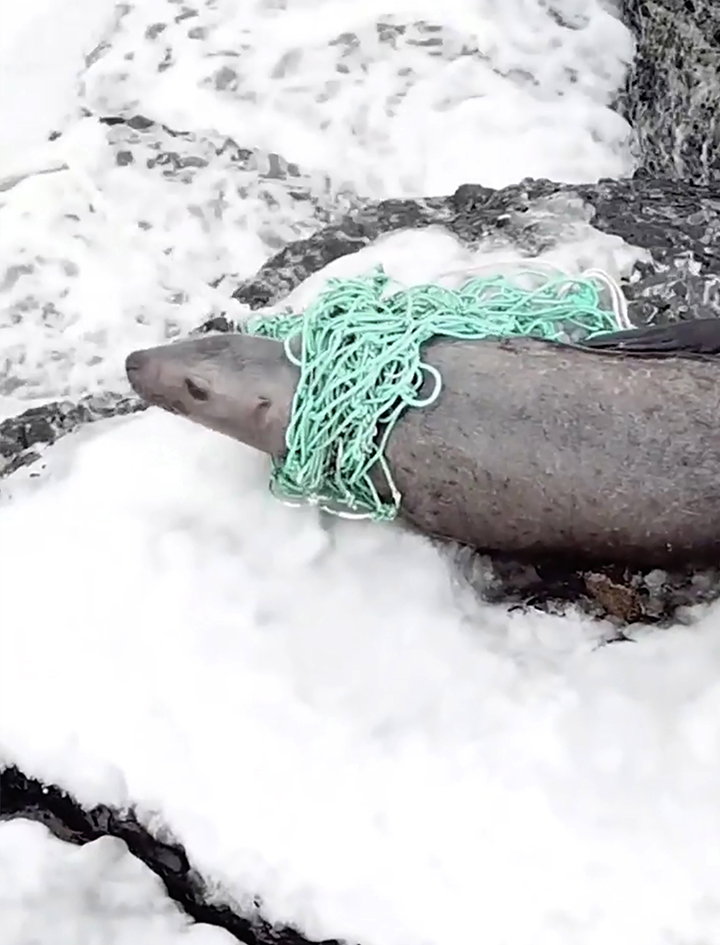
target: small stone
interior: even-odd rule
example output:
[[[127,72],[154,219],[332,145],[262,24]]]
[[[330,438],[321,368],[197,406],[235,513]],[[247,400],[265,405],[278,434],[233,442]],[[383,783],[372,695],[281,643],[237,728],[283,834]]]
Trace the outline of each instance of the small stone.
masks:
[[[632,623],[640,619],[644,612],[643,604],[639,594],[632,588],[624,584],[617,583],[604,574],[593,572],[587,572],[584,576],[586,586],[589,593],[607,612],[611,616],[617,618],[626,624]]]

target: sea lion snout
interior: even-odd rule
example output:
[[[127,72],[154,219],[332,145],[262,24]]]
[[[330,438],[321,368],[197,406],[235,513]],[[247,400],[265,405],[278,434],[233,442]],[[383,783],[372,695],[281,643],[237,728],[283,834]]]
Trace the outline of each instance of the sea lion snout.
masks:
[[[125,371],[131,386],[135,392],[142,396],[152,386],[150,382],[153,369],[157,372],[157,365],[155,361],[151,356],[151,352],[143,350],[137,350],[132,352],[126,357],[125,364]]]
[[[137,350],[130,353],[125,359],[125,371],[132,389],[149,404],[160,407],[176,414],[187,416],[190,411],[177,391],[168,390],[162,382],[162,365],[153,350]]]
[[[238,334],[186,339],[157,347],[132,351],[125,358],[125,370],[132,389],[148,404],[187,417],[197,423],[272,455],[283,452],[285,448],[285,432],[299,373],[296,366],[287,360],[281,344],[276,340]]]
[[[142,374],[142,369],[146,359],[144,351],[137,350],[130,353],[125,360],[125,371],[129,381],[134,390],[137,390],[136,385]]]

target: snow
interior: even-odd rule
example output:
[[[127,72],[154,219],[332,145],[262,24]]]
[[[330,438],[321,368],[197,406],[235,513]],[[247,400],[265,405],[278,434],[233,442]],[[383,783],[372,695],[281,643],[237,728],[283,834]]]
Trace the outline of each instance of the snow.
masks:
[[[450,945],[470,940],[496,945],[699,945],[720,940],[720,620],[715,606],[664,632],[633,629],[631,643],[603,645],[610,628],[571,612],[562,617],[489,606],[458,579],[451,557],[404,527],[332,520],[272,500],[265,457],[168,414],[149,412],[84,428],[48,451],[43,469],[20,470],[1,485],[0,759],[72,792],[83,805],[136,803],[147,825],[169,827],[221,900],[245,907],[259,894],[266,919],[296,924],[309,938],[339,937],[366,945]],[[322,225],[291,191],[304,187],[324,214],[342,200],[448,192],[468,179],[496,187],[531,174],[585,182],[632,171],[624,124],[608,107],[632,52],[631,38],[607,6],[593,0],[472,2],[379,4],[300,0],[206,3],[193,17],[166,0],[130,5],[59,111],[42,117],[48,131],[64,114],[68,135],[31,154],[13,143],[15,164],[70,168],[34,175],[0,192],[0,328],[4,414],[44,400],[125,386],[121,367],[127,351],[194,328],[223,297],[210,280],[251,275],[277,245]],[[0,870],[22,874],[1,883],[5,913],[29,923],[28,895],[63,917],[69,941],[111,940],[115,868],[127,881],[127,941],[223,941],[222,932],[182,924],[147,873],[112,841],[70,850],[32,824],[0,827]],[[364,271],[380,259],[404,282],[432,280],[450,271],[517,259],[514,249],[494,242],[470,249],[440,231],[396,234],[314,276],[287,301],[305,305],[328,275]],[[169,177],[141,161],[118,165],[121,131],[75,114],[83,102],[98,114],[141,114],[192,134],[209,164]],[[617,277],[642,253],[590,226],[582,208],[567,204],[556,224],[559,243],[541,258],[574,271],[598,265]],[[222,135],[301,165],[293,186],[216,154],[212,142]],[[68,44],[67,70],[97,24],[95,11]],[[0,125],[23,111],[23,84],[9,107],[1,101]],[[80,932],[87,901],[111,903]],[[62,941],[47,924],[31,931],[42,945]],[[0,945],[17,945],[19,934],[0,923]]]
[[[228,933],[212,926],[191,924],[176,905],[168,899],[159,879],[138,860],[130,855],[124,842],[115,838],[104,837],[82,847],[71,846],[53,837],[44,825],[25,820],[0,824],[0,941],[5,945],[44,945],[51,942],[55,945],[234,945],[236,939]]]
[[[21,607],[9,623],[28,627],[27,602],[33,600],[31,631],[7,637],[0,683],[0,745],[25,771],[71,788],[83,803],[140,801],[148,823],[163,822],[186,844],[197,867],[230,898],[258,891],[270,918],[297,921],[308,935],[382,943],[455,941],[477,927],[492,941],[654,943],[666,935],[711,936],[720,920],[720,860],[707,839],[719,830],[720,624],[711,611],[697,627],[641,634],[633,644],[599,646],[605,627],[581,619],[519,614],[480,604],[452,579],[451,565],[427,542],[400,528],[321,519],[313,511],[286,508],[266,494],[266,462],[251,450],[167,415],[152,413],[139,419],[118,420],[60,445],[58,470],[42,483],[17,481],[4,508],[0,571]]]
[[[37,149],[49,133],[71,115],[75,105],[73,92],[77,74],[83,66],[84,56],[88,54],[106,26],[115,4],[109,0],[75,0],[71,3],[59,3],[54,0],[0,0],[0,166],[20,153]]]

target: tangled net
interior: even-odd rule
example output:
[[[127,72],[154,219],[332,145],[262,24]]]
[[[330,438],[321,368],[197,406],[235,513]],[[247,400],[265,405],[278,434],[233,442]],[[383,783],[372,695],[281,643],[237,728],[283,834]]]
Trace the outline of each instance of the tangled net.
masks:
[[[325,289],[301,316],[292,312],[252,319],[245,331],[282,341],[287,358],[301,369],[286,435],[287,453],[280,459],[273,459],[270,487],[275,496],[290,504],[314,504],[331,513],[347,517],[389,521],[397,515],[401,500],[383,453],[399,415],[408,407],[423,408],[435,402],[442,392],[442,378],[436,369],[422,360],[422,345],[436,337],[471,340],[494,337],[531,336],[549,340],[578,342],[592,334],[628,327],[623,295],[605,273],[592,270],[581,279],[563,275],[546,278],[539,287],[523,288],[503,274],[471,279],[456,290],[430,284],[392,290],[390,277],[380,268],[365,277],[346,280],[330,279]],[[392,499],[383,501],[369,475],[377,462],[384,473]],[[428,374],[434,383],[431,393],[423,398],[418,395]],[[601,290],[610,289],[611,305],[603,308]]]

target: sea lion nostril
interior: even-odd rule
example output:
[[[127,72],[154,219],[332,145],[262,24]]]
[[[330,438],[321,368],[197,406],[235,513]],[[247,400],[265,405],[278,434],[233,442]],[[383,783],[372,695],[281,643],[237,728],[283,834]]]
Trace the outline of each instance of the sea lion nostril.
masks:
[[[186,389],[193,399],[200,401],[207,401],[209,398],[209,391],[201,387],[190,378],[186,378],[185,383]]]

